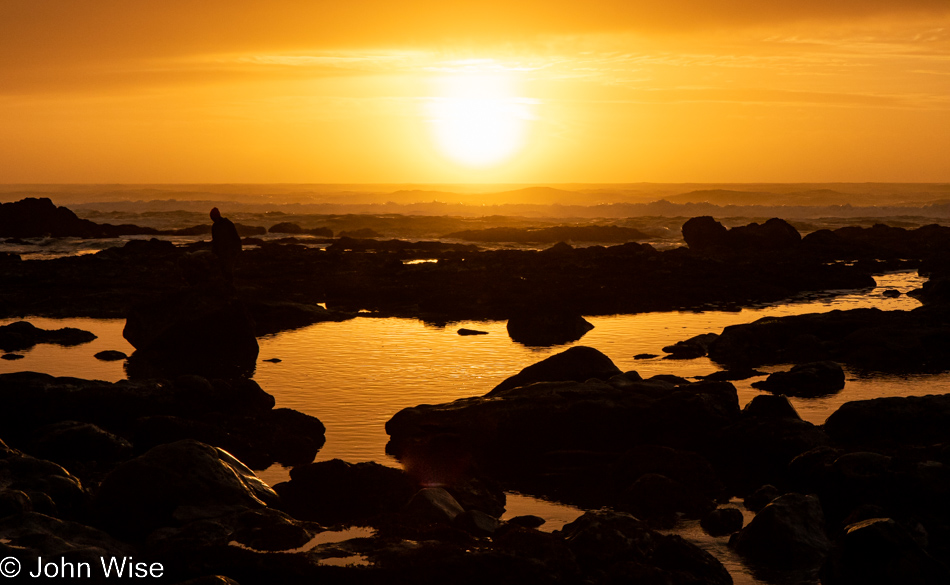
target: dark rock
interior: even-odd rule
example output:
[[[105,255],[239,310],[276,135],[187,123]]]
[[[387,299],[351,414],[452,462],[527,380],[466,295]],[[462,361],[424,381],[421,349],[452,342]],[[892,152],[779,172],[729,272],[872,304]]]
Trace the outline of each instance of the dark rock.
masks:
[[[537,528],[546,523],[546,519],[533,515],[521,515],[509,519],[507,523],[529,528]]]
[[[717,508],[709,513],[701,519],[700,526],[706,533],[714,537],[728,535],[736,532],[742,529],[744,519],[741,511],[736,508]]]
[[[542,243],[574,241],[581,242],[633,242],[649,237],[637,229],[612,225],[591,225],[589,226],[560,226],[545,228],[523,228],[501,227],[462,231],[445,234],[444,238],[483,242],[507,242]]]
[[[607,356],[593,348],[582,346],[575,346],[525,368],[517,374],[506,379],[490,391],[488,396],[493,396],[508,389],[544,381],[565,381],[570,380],[580,382],[593,378],[605,380],[622,373]]]
[[[678,342],[676,344],[664,347],[663,351],[671,354],[664,359],[693,359],[707,355],[709,346],[719,337],[716,333],[707,333],[695,336],[687,340]]]
[[[689,218],[682,226],[683,239],[691,250],[704,251],[726,246],[728,242],[728,230],[720,223],[710,216]]]
[[[565,525],[562,535],[582,568],[598,570],[616,576],[649,575],[653,582],[725,584],[731,584],[732,580],[725,568],[711,555],[677,536],[664,536],[649,529],[645,524],[629,514],[605,511],[586,512],[572,523]]]
[[[404,512],[414,517],[428,522],[452,524],[456,518],[465,512],[465,511],[449,492],[441,488],[424,488],[415,494],[406,505]]]
[[[33,457],[11,448],[0,441],[0,493],[5,493],[9,490],[19,492],[8,497],[14,512],[18,507],[26,511],[30,509],[47,514],[69,519],[84,516],[88,503],[88,496],[80,481],[63,468],[53,462]],[[29,505],[21,499],[24,494],[29,500]]]
[[[309,305],[300,303],[271,301],[251,303],[248,309],[254,325],[254,334],[259,337],[263,335],[301,328],[315,323],[333,321],[340,321],[348,319],[353,316],[330,311],[318,305]]]
[[[478,510],[467,510],[456,516],[452,522],[455,527],[465,531],[473,535],[485,537],[495,534],[502,525],[501,521],[497,518]]]
[[[32,443],[32,452],[41,457],[65,465],[75,461],[119,461],[129,458],[132,454],[132,445],[125,439],[108,432],[93,424],[74,421],[63,421],[41,427],[35,431]]]
[[[347,230],[341,231],[338,235],[339,238],[379,238],[384,236],[371,228],[360,228],[358,229]]]
[[[633,514],[638,518],[670,528],[675,523],[678,512],[689,518],[699,518],[717,507],[715,502],[704,495],[698,490],[656,473],[647,473],[635,480],[624,492],[617,507]]]
[[[32,238],[37,237],[109,237],[104,228],[90,221],[80,219],[71,211],[64,207],[56,207],[49,198],[27,198],[19,201],[0,204],[0,237]]]
[[[6,518],[6,517],[33,511],[33,506],[29,495],[22,491],[8,488],[0,491],[0,518]]]
[[[767,505],[781,495],[778,489],[769,483],[760,487],[744,498],[744,505],[747,510],[757,513]]]
[[[4,353],[0,358],[9,361],[13,361],[26,358],[23,354],[10,353]]]
[[[768,220],[763,224],[752,223],[746,226],[738,226],[729,230],[730,245],[735,249],[740,249],[747,252],[773,251],[793,248],[799,245],[802,239],[798,231],[786,221],[778,218],[773,218]]]
[[[743,414],[749,417],[772,418],[787,418],[801,420],[801,417],[786,396],[782,395],[758,395],[743,408]]]
[[[775,393],[789,396],[810,397],[826,395],[836,392],[844,388],[845,384],[845,373],[839,364],[829,361],[823,361],[797,365],[787,372],[777,372],[770,374],[766,380],[752,383],[753,387]]]
[[[108,350],[99,352],[94,355],[95,358],[102,361],[118,361],[127,359],[128,356],[124,353],[120,351],[114,350]]]
[[[734,381],[743,380],[754,377],[765,375],[765,372],[761,372],[752,368],[741,368],[737,369],[733,369],[718,371],[706,376],[697,376],[698,379],[709,381]]]
[[[508,318],[507,331],[512,340],[528,346],[549,346],[563,344],[578,340],[594,327],[580,315],[560,313],[526,313]]]
[[[896,298],[900,297],[902,293],[900,291],[893,289],[889,289],[884,291],[883,291],[882,295],[886,298]]]
[[[853,524],[847,527],[843,536],[835,543],[835,547],[821,571],[821,582],[825,585],[926,585],[950,582],[950,571],[945,564],[936,560],[917,544],[907,531],[891,518],[875,518]]]
[[[730,540],[730,544],[742,555],[757,563],[780,568],[802,568],[819,565],[833,546],[824,531],[824,517],[817,497],[791,493],[777,498],[757,513],[751,522]]]
[[[650,359],[654,358],[659,357],[658,354],[642,353],[634,356],[634,359],[639,360],[646,359]]]
[[[925,445],[950,442],[950,395],[931,395],[919,397],[889,397],[847,402],[829,416],[824,425],[826,431],[837,443],[868,446],[879,445]]]
[[[721,430],[710,442],[707,455],[723,477],[737,493],[747,493],[759,486],[769,483],[780,484],[784,481],[788,472],[788,464],[798,455],[816,447],[829,444],[829,437],[821,428],[799,418],[781,417],[743,416],[739,421]]]
[[[267,231],[270,233],[302,234],[306,231],[297,224],[290,222],[281,222],[270,227]]]
[[[41,556],[44,561],[60,565],[61,560],[67,563],[88,563],[90,567],[89,577],[77,575],[75,581],[101,583],[101,558],[121,558],[135,555],[137,551],[132,547],[95,528],[71,521],[54,518],[37,512],[26,512],[0,519],[0,555],[17,557],[23,564],[23,576],[27,576],[27,571],[35,570],[36,559]],[[74,581],[67,576],[58,578],[67,582]],[[28,563],[33,563],[33,568],[28,567]]]
[[[254,324],[243,303],[236,297],[219,289],[200,289],[195,288],[164,296],[152,302],[139,305],[131,310],[122,335],[138,350],[129,360],[147,360],[162,366],[169,361],[179,373],[195,373],[223,371],[234,372],[253,371],[259,349],[255,335]]]
[[[0,327],[0,350],[10,352],[29,349],[38,344],[45,343],[67,346],[74,346],[93,341],[97,337],[90,332],[74,328],[64,328],[57,330],[46,330],[37,328],[27,321],[19,321]]]
[[[611,465],[612,480],[616,485],[626,488],[645,475],[654,474],[673,480],[680,486],[679,491],[688,492],[690,502],[683,506],[674,506],[675,511],[696,514],[709,505],[711,501],[725,495],[724,487],[718,479],[712,466],[708,461],[698,454],[658,445],[640,445],[631,448]]]
[[[95,500],[95,508],[101,524],[112,533],[128,539],[141,539],[157,528],[183,524],[196,519],[220,516],[244,510],[264,507],[278,502],[277,494],[242,463],[226,452],[196,441],[186,440],[156,447],[142,456],[119,465],[103,481]]]
[[[290,481],[275,485],[275,489],[281,496],[284,508],[295,517],[327,524],[354,521],[387,512],[396,512],[406,504],[416,491],[416,487],[403,471],[371,462],[351,464],[338,459],[293,467]]]
[[[462,336],[479,335],[487,335],[488,332],[464,328],[460,328],[457,333]]]
[[[280,362],[284,361],[279,358],[269,358],[271,359],[266,359],[261,361],[272,363],[282,363]]]

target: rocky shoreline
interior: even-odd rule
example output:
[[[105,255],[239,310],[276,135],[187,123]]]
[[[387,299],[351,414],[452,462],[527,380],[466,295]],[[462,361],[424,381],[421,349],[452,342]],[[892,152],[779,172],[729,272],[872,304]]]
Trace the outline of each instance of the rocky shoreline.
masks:
[[[834,391],[841,363],[885,371],[945,371],[950,368],[945,228],[845,230],[802,236],[781,219],[727,230],[711,218],[695,218],[683,226],[688,247],[661,252],[637,243],[577,249],[562,243],[543,251],[487,251],[436,242],[382,242],[339,237],[325,250],[261,242],[241,255],[232,289],[213,277],[206,243],[183,248],[159,240],[137,241],[93,255],[45,261],[0,260],[0,315],[127,317],[125,336],[137,349],[126,365],[130,380],[112,383],[21,372],[0,376],[0,558],[12,557],[49,578],[89,567],[89,582],[109,582],[102,559],[134,559],[155,581],[169,583],[605,583],[725,584],[733,581],[718,559],[680,537],[657,532],[696,518],[709,534],[731,535],[730,544],[762,578],[777,582],[820,580],[826,585],[879,582],[925,584],[950,582],[950,399],[943,395],[846,402],[820,426],[802,420],[785,395]],[[910,312],[855,311],[762,320],[664,348],[682,360],[707,354],[729,370],[719,378],[696,381],[622,371],[598,350],[578,345],[518,372],[483,396],[402,409],[385,426],[402,469],[336,460],[313,463],[326,431],[318,418],[275,406],[275,399],[248,377],[257,359],[257,336],[321,321],[368,314],[409,316],[435,322],[482,318],[503,319],[527,345],[584,335],[583,315],[756,304],[808,291],[873,287],[872,272],[895,266],[917,266],[932,279],[919,294],[926,306]],[[539,531],[539,517],[502,519],[506,490],[514,489],[576,504],[590,511],[556,532]],[[733,380],[757,366],[782,363],[802,366],[770,380],[771,391],[741,408]],[[15,324],[0,332],[5,352],[38,342],[81,343],[81,331],[50,333]],[[288,481],[270,487],[253,474],[275,462],[294,467]],[[745,527],[728,501],[737,497],[757,516]]]

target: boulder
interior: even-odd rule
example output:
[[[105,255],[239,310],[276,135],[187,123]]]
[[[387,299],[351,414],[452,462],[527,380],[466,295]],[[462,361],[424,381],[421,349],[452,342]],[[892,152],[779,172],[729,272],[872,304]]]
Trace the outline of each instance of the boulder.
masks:
[[[53,462],[33,457],[10,447],[0,441],[0,494],[5,494],[4,500],[7,514],[21,512],[34,511],[53,516],[71,519],[82,517],[86,512],[88,505],[88,495],[79,479],[72,475],[65,469]]]
[[[571,381],[582,382],[592,378],[607,380],[623,372],[606,356],[594,348],[583,346],[575,346],[529,366],[499,384],[486,395],[492,396],[509,389],[537,382],[552,381]]]
[[[812,397],[825,395],[837,392],[845,387],[845,374],[840,365],[831,361],[822,361],[797,365],[787,372],[777,372],[770,374],[766,380],[752,383],[752,387],[787,396]]]
[[[560,313],[538,313],[531,312],[509,317],[507,324],[507,331],[512,340],[527,346],[549,346],[565,344],[579,339],[595,327],[578,314]]]
[[[93,503],[101,525],[113,534],[128,539],[142,539],[156,529],[165,526],[176,526],[201,518],[211,518],[249,509],[260,508],[277,503],[279,499],[276,493],[242,463],[223,450],[192,440],[186,440],[156,447],[139,457],[121,464],[106,476]]]
[[[820,565],[833,545],[824,532],[824,516],[817,497],[793,493],[789,493],[775,499],[756,514],[752,521],[730,540],[730,544],[742,555],[755,562],[778,568],[803,568]]]
[[[781,495],[780,491],[774,485],[767,484],[760,487],[744,498],[744,507],[748,510],[756,513]]]
[[[274,486],[275,491],[280,494],[284,508],[295,517],[327,524],[356,521],[384,513],[396,512],[406,505],[417,489],[405,472],[373,462],[349,463],[337,459],[294,467],[291,471],[290,480]]]
[[[634,576],[649,577],[652,582],[682,583],[731,584],[732,580],[727,571],[715,557],[676,535],[665,536],[649,529],[645,524],[629,514],[601,510],[586,513],[563,528],[562,535],[583,569],[601,571],[618,579],[610,582],[628,582]]]
[[[305,231],[302,227],[295,223],[289,222],[280,222],[270,227],[267,231],[270,233],[299,234],[305,233]]]
[[[700,524],[701,528],[708,534],[715,537],[732,534],[742,529],[744,519],[741,511],[736,508],[718,508],[711,511],[702,518]]]
[[[927,553],[902,526],[890,518],[874,518],[849,525],[837,542],[821,571],[821,581],[823,585],[927,585],[950,582],[950,569]]]
[[[95,358],[101,361],[119,361],[127,359],[128,355],[123,352],[115,350],[107,350],[99,352],[94,355]]]
[[[683,239],[691,250],[706,251],[726,246],[728,242],[728,230],[711,216],[689,218],[682,226]]]
[[[465,328],[461,328],[456,332],[461,336],[485,335],[489,333],[485,331],[476,330]]]
[[[950,395],[929,395],[925,396],[889,397],[847,402],[829,416],[824,425],[825,430],[836,442],[847,445],[873,446],[904,445],[925,445],[950,442]]]
[[[101,558],[121,558],[136,555],[137,551],[129,545],[114,538],[101,530],[75,522],[56,518],[36,512],[27,512],[0,519],[0,557],[14,557],[21,561],[24,578],[28,571],[36,571],[37,557],[42,557],[44,563],[54,563],[58,569],[62,562],[73,564],[73,569],[78,571],[79,563],[88,563],[88,573],[74,573],[75,582],[101,583]],[[59,574],[57,579],[73,583],[68,574]]]
[[[664,347],[663,351],[670,354],[664,359],[693,359],[707,355],[709,347],[719,336],[714,333],[707,333],[695,336],[687,340],[678,342],[672,345]]]
[[[747,417],[772,418],[785,418],[801,420],[801,418],[794,407],[785,395],[757,395],[743,409],[743,415]]]
[[[130,312],[122,335],[137,349],[130,360],[145,360],[163,367],[170,364],[179,373],[228,373],[232,375],[253,370],[259,350],[253,322],[243,302],[227,290],[215,288],[192,288],[162,296],[154,301],[137,305]]]
[[[444,489],[437,487],[423,488],[413,496],[406,505],[404,512],[414,518],[428,522],[448,524],[452,524],[458,516],[462,515],[465,511],[457,501]]]
[[[74,421],[62,421],[41,427],[34,432],[31,449],[37,456],[66,465],[76,461],[108,462],[121,461],[132,456],[132,445],[127,440],[90,423]]]

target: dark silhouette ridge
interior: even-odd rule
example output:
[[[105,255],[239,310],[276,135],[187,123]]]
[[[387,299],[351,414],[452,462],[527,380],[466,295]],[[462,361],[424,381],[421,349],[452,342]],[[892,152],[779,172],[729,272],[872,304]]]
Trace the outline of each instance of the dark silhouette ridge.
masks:
[[[242,249],[241,238],[234,224],[229,220],[221,215],[217,207],[211,209],[210,216],[213,222],[212,231],[212,251],[218,259],[220,268],[225,280],[229,284],[233,284],[233,272],[236,259]]]

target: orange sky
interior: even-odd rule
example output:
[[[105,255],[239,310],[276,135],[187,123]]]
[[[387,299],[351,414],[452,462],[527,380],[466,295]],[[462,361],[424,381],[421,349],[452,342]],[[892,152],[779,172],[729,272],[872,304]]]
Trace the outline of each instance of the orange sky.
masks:
[[[950,181],[950,2],[946,0],[801,0],[781,3],[750,0],[516,1],[272,1],[0,0],[0,182],[481,182],[707,182]]]

